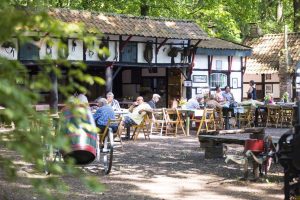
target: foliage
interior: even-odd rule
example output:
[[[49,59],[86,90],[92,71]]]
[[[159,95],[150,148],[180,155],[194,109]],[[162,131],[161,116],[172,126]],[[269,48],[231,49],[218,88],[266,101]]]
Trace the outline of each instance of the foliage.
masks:
[[[51,7],[64,7],[74,9],[81,9],[111,13],[130,14],[137,16],[141,15],[142,10],[146,10],[148,16],[170,18],[195,20],[199,25],[202,28],[212,36],[239,42],[249,34],[249,23],[257,23],[262,29],[264,33],[277,33],[283,31],[284,24],[288,25],[290,30],[296,30],[293,23],[294,22],[293,9],[293,0],[279,0],[275,1],[265,0],[187,0],[166,0],[162,1],[156,0],[121,0],[117,1],[111,0],[49,0],[47,1],[33,0],[29,2],[40,2],[40,5]],[[23,5],[27,5],[28,0],[14,0]],[[279,9],[282,8],[282,13]]]
[[[18,61],[8,60],[0,57],[0,105],[6,108],[1,114],[1,117],[6,119],[6,121],[13,122],[15,127],[14,131],[4,134],[0,133],[0,145],[18,152],[22,157],[26,161],[34,164],[35,168],[41,172],[45,171],[45,154],[48,150],[46,147],[65,150],[69,148],[68,140],[63,135],[55,133],[55,129],[52,125],[54,121],[49,113],[40,112],[36,112],[32,105],[37,104],[41,97],[38,91],[50,91],[53,86],[49,77],[50,74],[55,74],[59,80],[63,79],[61,65],[68,70],[66,75],[69,84],[66,86],[59,85],[60,92],[66,98],[76,91],[74,90],[83,91],[87,90],[82,86],[82,82],[90,85],[105,82],[99,77],[94,77],[84,73],[86,66],[82,63],[70,63],[63,59],[52,60],[48,58],[36,62],[40,69],[33,83],[30,81],[29,70]],[[0,13],[3,17],[0,20],[1,31],[0,32],[0,44],[13,38],[17,39],[22,43],[33,39],[29,37],[26,37],[24,33],[32,33],[32,30],[38,30],[38,37],[42,40],[51,41],[59,46],[65,45],[61,38],[72,36],[84,41],[88,48],[92,48],[92,44],[98,41],[96,37],[100,38],[101,34],[96,32],[93,36],[89,36],[86,29],[80,24],[66,24],[52,19],[41,9],[28,8],[26,9],[17,9],[11,5],[11,1],[5,0],[0,5]],[[50,198],[52,198],[49,187],[45,187],[45,185],[57,188],[66,188],[61,181],[53,176],[50,176],[43,180],[35,180],[34,185],[39,190]],[[80,175],[79,171],[72,162],[62,165],[58,163],[48,163],[47,168],[54,174],[71,174]],[[15,170],[16,166],[8,157],[0,157],[0,167],[4,169],[9,178],[16,176]],[[99,185],[95,184],[95,179],[83,178],[89,187],[99,190]],[[52,41],[55,36],[56,40]]]
[[[286,101],[288,101],[289,95],[289,93],[288,92],[284,92],[282,96],[282,99]]]

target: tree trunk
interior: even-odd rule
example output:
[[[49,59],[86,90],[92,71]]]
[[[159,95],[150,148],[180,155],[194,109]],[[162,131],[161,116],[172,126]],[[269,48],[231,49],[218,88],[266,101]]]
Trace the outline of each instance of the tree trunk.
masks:
[[[280,0],[278,1],[277,10],[277,22],[282,22],[283,18],[283,2]]]
[[[293,92],[292,84],[293,80],[291,75],[288,70],[288,64],[286,58],[286,53],[287,53],[285,49],[283,49],[282,52],[282,54],[279,59],[279,72],[280,88],[280,98],[286,92],[288,92],[292,97],[292,90]]]
[[[294,16],[294,30],[292,31],[296,32],[299,32],[300,30],[300,0],[293,0]]]
[[[141,3],[140,8],[141,12],[141,16],[148,16],[150,7],[149,6],[147,2],[147,0],[142,0]]]

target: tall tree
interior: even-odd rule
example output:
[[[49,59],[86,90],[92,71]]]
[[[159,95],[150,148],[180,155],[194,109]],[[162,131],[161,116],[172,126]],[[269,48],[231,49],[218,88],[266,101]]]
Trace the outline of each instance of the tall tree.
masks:
[[[299,32],[300,30],[300,0],[293,0],[294,17],[294,29],[293,27],[294,32]]]

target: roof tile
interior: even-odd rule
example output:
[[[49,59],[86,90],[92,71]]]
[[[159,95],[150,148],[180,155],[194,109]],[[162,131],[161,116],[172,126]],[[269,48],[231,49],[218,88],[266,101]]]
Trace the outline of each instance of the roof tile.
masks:
[[[76,23],[81,22],[85,24],[89,28],[96,28],[100,31],[105,34],[113,34],[128,35],[150,37],[177,39],[207,40],[208,38],[207,34],[194,22],[185,20],[164,19],[160,18],[140,17],[136,17],[130,16],[109,14],[97,13],[85,11],[72,10],[64,9],[50,9],[49,14],[55,18],[65,22],[72,22]]]
[[[269,34],[263,36],[259,38],[247,38],[244,43],[244,44],[253,48],[253,52],[252,56],[248,58],[247,64],[247,68],[246,73],[250,74],[263,73],[267,74],[274,73],[278,72],[279,64],[279,54],[280,50],[284,48],[284,34]],[[290,65],[294,67],[300,60],[300,33],[288,33],[288,48],[292,63]]]

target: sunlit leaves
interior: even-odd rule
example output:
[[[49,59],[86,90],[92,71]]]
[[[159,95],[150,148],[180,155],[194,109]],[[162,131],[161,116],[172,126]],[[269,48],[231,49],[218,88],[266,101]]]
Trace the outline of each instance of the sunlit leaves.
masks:
[[[0,137],[0,143],[17,152],[27,162],[32,163],[36,170],[42,173],[47,169],[53,174],[75,174],[79,175],[80,173],[74,166],[74,161],[70,160],[63,164],[52,162],[54,156],[52,152],[56,152],[59,150],[66,151],[70,150],[69,140],[63,134],[59,134],[59,126],[58,119],[50,115],[49,111],[45,110],[37,112],[34,105],[38,103],[42,98],[41,93],[47,93],[51,90],[53,86],[50,79],[50,74],[55,74],[59,81],[68,81],[65,85],[59,85],[59,90],[65,99],[70,96],[76,91],[86,91],[85,85],[99,84],[104,82],[98,77],[94,77],[85,73],[86,65],[81,62],[72,63],[66,59],[67,55],[54,59],[49,56],[42,60],[36,60],[33,66],[26,67],[17,61],[10,61],[4,58],[0,58],[0,105],[6,108],[1,113],[1,119],[5,119],[8,123],[13,122],[15,127],[14,131]],[[88,35],[85,27],[81,24],[68,24],[51,19],[42,9],[37,10],[30,8],[25,8],[17,9],[9,6],[10,1],[4,1],[4,4],[0,5],[0,14],[6,18],[0,18],[0,24],[2,28],[0,31],[0,44],[13,38],[18,41],[21,45],[26,42],[35,43],[39,48],[43,42],[49,46],[61,49],[67,48],[65,38],[75,38],[84,42],[94,50],[93,44],[99,41],[101,34],[95,31],[93,36]],[[41,192],[51,198],[51,191],[48,186],[61,189],[67,188],[54,176],[46,179],[34,179],[35,187]],[[15,175],[15,164],[8,158],[0,158],[1,167],[5,170],[7,176],[12,177]],[[24,4],[28,3],[33,6],[38,1],[15,1]],[[98,189],[97,183],[88,184]],[[52,154],[52,158],[46,155]],[[96,47],[94,51],[99,51]]]

